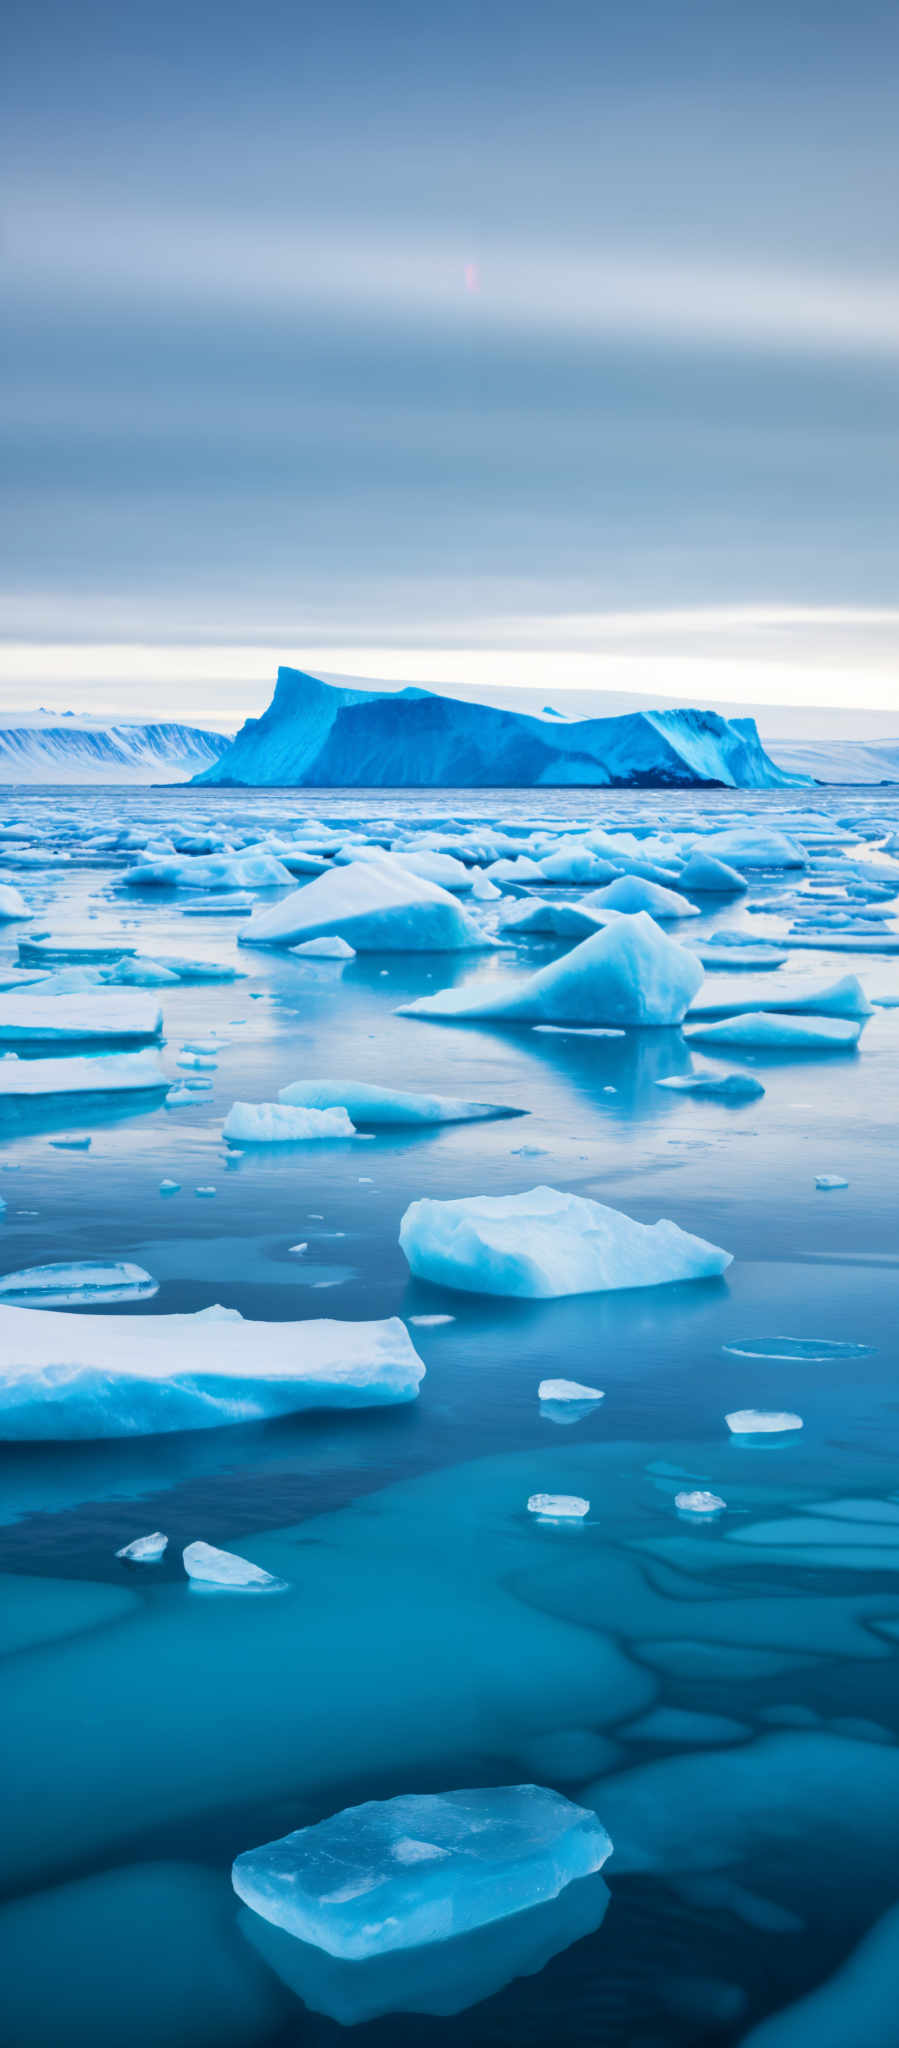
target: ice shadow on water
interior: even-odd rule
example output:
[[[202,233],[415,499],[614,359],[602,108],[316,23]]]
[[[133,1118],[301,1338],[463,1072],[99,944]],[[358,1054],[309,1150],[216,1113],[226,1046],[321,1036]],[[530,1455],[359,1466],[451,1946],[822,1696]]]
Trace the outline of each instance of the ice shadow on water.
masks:
[[[555,1956],[600,1928],[611,1896],[599,1873],[568,1883],[558,1897],[465,1934],[417,1948],[395,1951],[360,1961],[346,1961],[299,1940],[244,1907],[237,1917],[241,1932],[285,1984],[307,2006],[346,2027],[391,2013],[409,2012],[444,2017],[457,2015],[505,1988],[518,1977],[537,1975]]]

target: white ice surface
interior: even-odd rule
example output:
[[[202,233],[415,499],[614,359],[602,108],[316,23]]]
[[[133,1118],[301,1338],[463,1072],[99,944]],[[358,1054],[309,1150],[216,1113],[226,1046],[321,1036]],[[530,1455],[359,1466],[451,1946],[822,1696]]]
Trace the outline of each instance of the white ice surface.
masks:
[[[609,1206],[544,1186],[517,1195],[475,1197],[444,1201],[427,1198],[411,1203],[402,1220],[399,1241],[415,1277],[468,1292],[536,1298],[650,1286],[720,1275],[731,1262],[731,1254],[684,1231],[667,1219],[648,1226]]]

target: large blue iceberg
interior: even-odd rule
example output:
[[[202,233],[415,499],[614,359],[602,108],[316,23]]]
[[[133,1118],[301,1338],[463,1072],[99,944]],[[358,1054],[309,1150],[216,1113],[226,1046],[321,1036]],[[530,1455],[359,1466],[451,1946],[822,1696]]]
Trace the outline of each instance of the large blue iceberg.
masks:
[[[563,722],[453,698],[415,687],[391,692],[334,685],[299,670],[281,666],[272,702],[261,718],[247,720],[226,753],[193,778],[194,782],[231,786],[395,787],[400,786],[483,787],[590,785],[774,787],[795,785],[808,779],[779,769],[764,750],[753,718],[727,720],[711,710],[678,709]]]

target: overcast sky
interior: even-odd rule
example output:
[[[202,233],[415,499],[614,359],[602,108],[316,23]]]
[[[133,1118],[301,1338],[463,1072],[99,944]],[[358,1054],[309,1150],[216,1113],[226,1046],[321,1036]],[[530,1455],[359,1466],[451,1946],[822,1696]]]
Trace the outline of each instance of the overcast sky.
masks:
[[[30,0],[8,32],[3,70],[5,335],[0,702],[234,719],[266,702],[277,661],[419,680],[603,686],[738,700],[899,706],[897,8],[842,0],[647,0],[622,7],[552,0],[328,0],[315,3]]]

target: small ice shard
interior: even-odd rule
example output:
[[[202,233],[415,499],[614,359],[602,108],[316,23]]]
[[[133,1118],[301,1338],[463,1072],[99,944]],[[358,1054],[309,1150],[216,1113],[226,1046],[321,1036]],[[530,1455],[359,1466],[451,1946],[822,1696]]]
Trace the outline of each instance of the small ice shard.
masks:
[[[56,1149],[60,1149],[72,1151],[86,1151],[90,1149],[92,1141],[90,1135],[78,1136],[73,1135],[49,1139],[50,1146]]]
[[[716,1516],[727,1507],[726,1501],[715,1493],[702,1489],[692,1491],[683,1491],[676,1494],[674,1504],[679,1513],[692,1517],[697,1516],[705,1517]]]
[[[538,1399],[542,1402],[561,1403],[565,1402],[584,1403],[597,1403],[605,1398],[604,1392],[590,1386],[564,1379],[544,1379],[538,1385]]]
[[[327,958],[344,960],[356,957],[356,949],[338,935],[314,938],[304,941],[289,949],[296,955],[315,958]]]
[[[608,1206],[547,1187],[538,1187],[522,1194],[441,1200],[427,1198],[411,1203],[402,1220],[399,1241],[415,1277],[472,1293],[537,1298],[659,1285],[720,1275],[731,1262],[732,1254],[688,1233],[666,1218],[647,1226]]]
[[[195,1188],[195,1194],[200,1197],[212,1197],[216,1195],[218,1189],[213,1185],[200,1185]]]
[[[354,1960],[442,1942],[511,1916],[559,1895],[570,1882],[601,1869],[613,1846],[597,1815],[538,1785],[521,1785],[399,1797],[354,1807],[237,1857],[231,1879],[238,1896],[262,1918],[333,1956]]]
[[[170,1178],[164,1178],[160,1184],[160,1193],[169,1194],[180,1190],[180,1184]]]
[[[688,1042],[713,1045],[722,1044],[762,1050],[847,1051],[857,1047],[862,1027],[860,1021],[828,1016],[790,1014],[756,1011],[693,1027],[686,1034]]]
[[[83,1261],[56,1263],[17,1271],[0,1277],[0,1302],[19,1307],[90,1306],[153,1298],[160,1284],[140,1266],[126,1262]]]
[[[761,1082],[752,1076],[735,1073],[720,1075],[712,1073],[667,1076],[657,1081],[656,1085],[680,1092],[690,1093],[736,1103],[754,1100],[764,1095],[765,1089]]]
[[[302,1241],[287,1248],[292,1255],[298,1256],[306,1252],[308,1245],[308,1241]]]
[[[779,1335],[772,1337],[749,1338],[728,1343],[722,1346],[723,1352],[740,1357],[781,1361],[827,1362],[832,1360],[849,1359],[870,1355],[874,1346],[831,1339],[799,1338]]]
[[[202,1541],[194,1541],[183,1549],[183,1563],[191,1584],[234,1590],[284,1590],[287,1582],[265,1571],[239,1555],[212,1546]]]
[[[229,1142],[247,1144],[293,1143],[303,1141],[351,1138],[356,1132],[345,1107],[313,1108],[294,1107],[284,1103],[256,1103],[234,1102],[222,1128],[222,1137]]]
[[[412,1324],[419,1327],[436,1327],[453,1323],[456,1319],[452,1314],[426,1314],[410,1315],[407,1320]]]
[[[818,1190],[834,1190],[848,1188],[849,1182],[846,1177],[836,1174],[820,1174],[815,1177],[815,1185]]]
[[[279,1103],[326,1112],[339,1105],[355,1125],[366,1127],[412,1126],[519,1116],[522,1112],[506,1105],[406,1091],[337,1076],[296,1081],[279,1090]]]
[[[763,1435],[785,1433],[802,1429],[804,1420],[796,1414],[789,1412],[771,1412],[748,1409],[728,1413],[725,1418],[729,1431],[735,1435]]]
[[[132,1562],[155,1562],[162,1558],[168,1544],[168,1536],[158,1531],[133,1540],[115,1553],[118,1558]]]
[[[544,1520],[581,1520],[589,1513],[590,1502],[582,1497],[570,1495],[537,1492],[529,1497],[527,1503],[528,1512]]]
[[[646,912],[619,916],[611,925],[582,941],[561,958],[522,980],[505,980],[497,976],[421,998],[400,1008],[399,1014],[419,1017],[493,1019],[510,1023],[554,1023],[635,1027],[658,1027],[680,1025],[703,980],[703,969],[696,956],[667,936]]]

